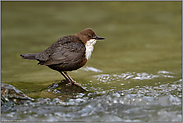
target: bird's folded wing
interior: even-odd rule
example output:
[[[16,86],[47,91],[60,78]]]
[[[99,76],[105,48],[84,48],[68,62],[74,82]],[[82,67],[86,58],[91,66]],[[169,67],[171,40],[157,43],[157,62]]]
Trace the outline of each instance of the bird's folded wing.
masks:
[[[55,52],[54,50],[53,54],[50,55],[48,60],[46,61],[41,61],[40,64],[43,65],[52,65],[56,64],[65,63],[73,62],[79,58],[81,58],[85,52],[85,48],[84,44],[77,42],[71,42],[66,44],[65,44],[59,47],[55,48]]]

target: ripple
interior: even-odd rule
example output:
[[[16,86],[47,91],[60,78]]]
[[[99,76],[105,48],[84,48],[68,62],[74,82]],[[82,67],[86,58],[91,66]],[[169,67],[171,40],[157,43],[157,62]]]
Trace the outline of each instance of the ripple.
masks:
[[[102,72],[103,71],[93,67],[87,67],[89,66],[81,68],[79,69],[86,71],[98,72]]]
[[[94,93],[82,94],[75,95],[78,98],[69,98],[65,101],[58,98],[55,98],[52,100],[48,98],[40,98],[35,102],[28,101],[21,105],[16,105],[12,107],[10,112],[2,112],[1,116],[4,121],[9,119],[13,120],[17,120],[19,119],[29,121],[51,121],[49,122],[58,121],[101,121],[121,121],[132,122],[139,121],[137,122],[146,121],[181,121],[182,115],[181,117],[182,110],[181,97],[178,96],[182,94],[181,87],[182,79],[168,84],[163,84],[152,86],[146,86],[131,88],[126,90],[109,92],[108,94],[98,95]],[[175,91],[180,93],[174,93]]]
[[[94,75],[93,77],[97,80],[101,82],[108,83],[110,83],[114,81],[129,80],[131,79],[136,80],[150,80],[156,78],[162,77],[169,78],[174,78],[174,73],[163,70],[164,71],[158,71],[157,74],[151,74],[144,72],[140,73],[132,72],[133,73],[128,72],[119,74],[111,74],[113,75],[108,74],[104,74]]]
[[[182,117],[182,79],[178,79],[180,80],[162,84],[161,82],[154,83],[156,84],[152,86],[147,85],[143,86],[136,86],[125,90],[113,91],[116,89],[112,87],[110,93],[106,90],[102,90],[102,93],[98,93],[96,90],[96,93],[79,93],[73,97],[70,97],[65,100],[62,100],[58,98],[51,99],[49,98],[38,98],[35,102],[27,101],[22,104],[13,106],[6,111],[2,110],[1,115],[2,121],[6,121],[11,119],[12,121],[19,120],[40,122],[45,121],[45,122],[64,121],[85,121],[90,122],[97,121],[95,122],[108,121],[117,121],[132,122],[155,121],[181,121]],[[116,81],[116,79],[132,79],[139,76],[148,77],[153,78],[154,75],[145,73],[134,73],[123,73],[119,75],[115,74],[111,75],[107,74],[100,74],[101,76],[97,76],[97,80],[101,81],[105,80],[105,82],[112,81]],[[165,77],[161,75],[174,75],[173,73],[163,72],[158,72],[158,76]],[[8,108],[7,106],[3,108]],[[103,78],[99,78],[102,76]]]

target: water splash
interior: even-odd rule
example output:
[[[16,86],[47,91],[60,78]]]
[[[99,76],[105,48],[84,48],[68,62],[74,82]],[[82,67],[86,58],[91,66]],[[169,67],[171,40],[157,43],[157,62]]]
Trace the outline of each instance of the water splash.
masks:
[[[40,98],[35,102],[28,101],[21,105],[16,105],[11,108],[9,112],[2,112],[1,117],[3,122],[4,121],[11,119],[11,120],[15,120],[19,119],[27,121],[51,121],[49,122],[58,121],[97,121],[117,121],[134,122],[139,121],[137,122],[148,121],[181,121],[182,119],[181,112],[182,114],[182,105],[181,101],[182,97],[182,79],[174,82],[163,84],[158,84],[158,83],[154,86],[150,86],[146,85],[141,87],[137,86],[136,87],[121,91],[115,91],[103,94],[98,95],[97,93],[90,93],[86,94],[80,93],[74,98],[69,98],[64,101],[58,98],[55,98],[52,100],[48,98],[44,99],[45,98]]]
[[[103,71],[93,67],[87,67],[89,66],[81,68],[79,69],[86,71],[99,72],[103,72]]]
[[[110,83],[112,81],[131,80],[129,79],[136,80],[149,80],[161,77],[170,78],[174,78],[174,73],[166,71],[162,70],[164,71],[158,71],[157,74],[151,74],[144,72],[140,73],[134,72],[131,73],[129,72],[118,74],[111,74],[113,75],[108,74],[104,74],[94,75],[93,77],[97,80],[101,82],[105,82],[106,84],[106,82]]]

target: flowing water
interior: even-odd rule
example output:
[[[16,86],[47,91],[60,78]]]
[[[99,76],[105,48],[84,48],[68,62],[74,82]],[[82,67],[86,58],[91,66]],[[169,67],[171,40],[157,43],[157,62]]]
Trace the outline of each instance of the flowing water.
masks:
[[[1,83],[10,84],[23,92],[28,96],[35,99],[35,102],[27,101],[21,104],[10,105],[6,104],[1,105],[1,121],[128,121],[182,121],[182,55],[181,51],[182,47],[181,36],[182,35],[181,28],[181,2],[119,2],[114,2],[1,2],[2,6],[2,13],[1,54]],[[62,36],[74,34],[88,27],[94,29],[98,36],[106,37],[104,41],[98,41],[95,46],[92,56],[84,67],[75,71],[69,72],[70,76],[89,92],[85,93],[80,93],[73,95],[66,95],[54,92],[54,96],[50,96],[49,93],[40,93],[40,90],[47,87],[53,83],[59,83],[63,78],[57,71],[52,70],[45,66],[37,65],[37,61],[22,59],[19,55],[23,53],[40,52],[44,50]]]

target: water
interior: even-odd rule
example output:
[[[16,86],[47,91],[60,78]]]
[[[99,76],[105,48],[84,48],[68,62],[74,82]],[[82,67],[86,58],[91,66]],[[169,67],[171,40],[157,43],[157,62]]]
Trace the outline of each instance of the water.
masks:
[[[181,104],[182,96],[182,56],[181,51],[182,47],[181,16],[182,9],[181,2],[130,2],[119,2],[114,2],[2,2],[2,9],[1,58],[1,82],[12,85],[30,97],[35,99],[35,102],[26,102],[23,104],[10,106],[9,108],[2,108],[1,115],[1,120],[50,121],[144,121],[181,121],[182,117],[181,114],[182,108]],[[63,78],[59,72],[54,71],[45,66],[37,65],[37,61],[27,60],[22,59],[19,55],[23,53],[40,52],[44,50],[62,36],[74,34],[88,27],[92,28],[100,36],[105,37],[105,41],[98,41],[95,46],[92,56],[84,67],[78,70],[69,73],[70,76],[84,87],[90,93],[81,93],[73,96],[49,92],[41,93],[40,90],[47,87],[53,83],[59,83]]]
[[[32,102],[28,101],[21,105],[15,105],[8,109],[4,109],[2,115],[2,121],[14,120],[18,120],[20,119],[24,121],[119,121],[134,122],[139,121],[137,122],[144,121],[181,121],[182,119],[181,111],[182,107],[181,101],[182,95],[182,79],[177,81],[168,83],[169,84],[162,84],[158,83],[154,86],[146,86],[142,87],[136,86],[136,87],[121,91],[113,91],[106,94],[98,95],[95,93],[90,93],[86,94],[80,93],[75,96],[71,98],[68,98],[64,100],[58,99],[61,97],[52,99],[48,98],[39,98],[36,102]]]

